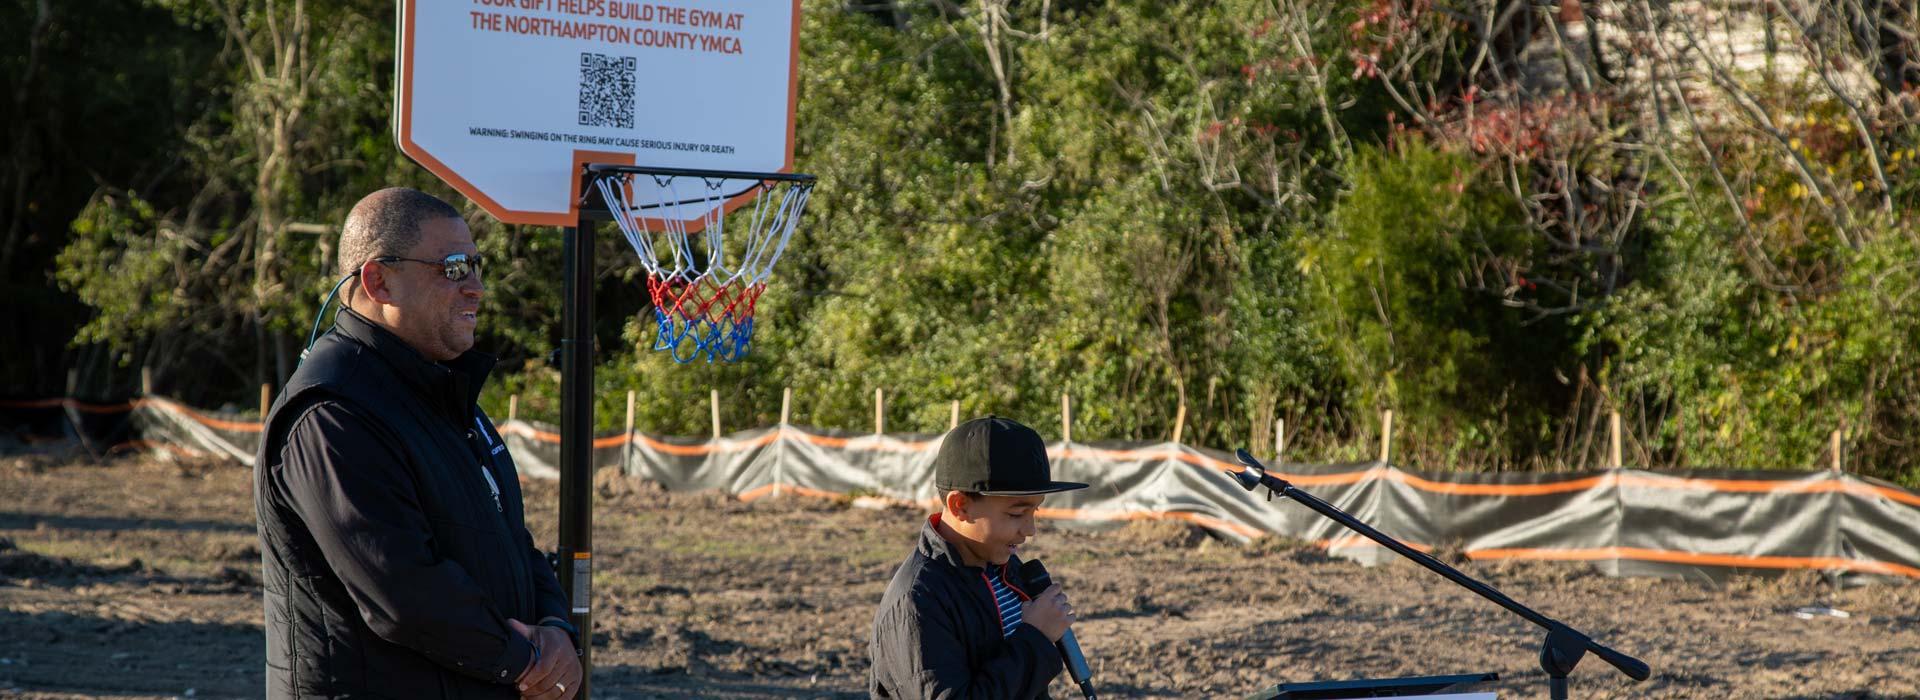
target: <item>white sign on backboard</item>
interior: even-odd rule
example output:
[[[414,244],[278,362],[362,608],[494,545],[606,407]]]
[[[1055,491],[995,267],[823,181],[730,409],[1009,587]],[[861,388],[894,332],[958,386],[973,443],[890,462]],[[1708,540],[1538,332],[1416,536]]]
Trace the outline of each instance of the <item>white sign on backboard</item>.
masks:
[[[400,0],[394,119],[400,149],[505,223],[571,226],[577,222],[581,163],[608,163],[707,170],[791,172],[797,83],[799,0],[686,0],[631,2],[620,0]],[[751,191],[726,203],[730,210],[754,196]]]

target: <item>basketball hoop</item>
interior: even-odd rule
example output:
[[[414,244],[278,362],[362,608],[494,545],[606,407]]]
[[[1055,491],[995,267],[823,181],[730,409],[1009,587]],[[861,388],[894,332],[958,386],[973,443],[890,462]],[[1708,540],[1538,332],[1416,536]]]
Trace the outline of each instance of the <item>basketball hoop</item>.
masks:
[[[646,270],[648,292],[655,313],[656,331],[653,350],[667,352],[678,363],[698,360],[736,362],[747,354],[753,337],[755,306],[799,222],[816,179],[809,174],[761,173],[595,164],[585,167],[590,190],[597,191]]]

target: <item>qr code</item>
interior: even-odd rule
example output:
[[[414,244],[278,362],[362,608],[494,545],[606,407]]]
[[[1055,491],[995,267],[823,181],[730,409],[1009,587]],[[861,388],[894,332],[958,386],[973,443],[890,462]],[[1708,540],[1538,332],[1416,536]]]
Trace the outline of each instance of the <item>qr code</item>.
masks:
[[[579,124],[585,126],[606,126],[633,129],[635,121],[635,94],[637,63],[635,57],[622,57],[583,52],[580,56]]]

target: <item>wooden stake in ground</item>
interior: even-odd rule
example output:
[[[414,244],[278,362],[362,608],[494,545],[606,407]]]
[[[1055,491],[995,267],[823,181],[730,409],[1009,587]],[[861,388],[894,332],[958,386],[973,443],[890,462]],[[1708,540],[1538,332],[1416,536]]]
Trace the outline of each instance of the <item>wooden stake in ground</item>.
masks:
[[[717,389],[712,389],[710,393],[712,432],[713,440],[719,440],[722,435],[720,416],[720,412],[719,395]]]
[[[792,388],[788,386],[783,388],[779,427],[776,436],[777,440],[787,439],[786,433],[791,423],[791,410]],[[774,474],[772,488],[772,497],[779,498],[783,492],[786,451],[776,452],[776,458],[774,462]]]
[[[260,414],[263,420],[269,412],[271,404],[271,384],[263,383],[260,387]]]
[[[954,400],[951,402],[950,431],[956,429],[960,419],[960,400]]]
[[[1285,439],[1285,423],[1284,419],[1276,419],[1274,428],[1275,442],[1274,459],[1275,463],[1280,463],[1284,461]]]
[[[152,380],[151,367],[141,367],[141,393],[143,396],[152,394]]]
[[[637,392],[633,390],[626,391],[626,406],[624,426],[624,432],[630,444],[634,430],[635,420],[635,412]]]
[[[632,463],[631,459],[634,448],[635,413],[637,392],[629,389],[626,393],[626,407],[623,438],[620,455],[619,473],[626,474],[628,465]]]
[[[1622,432],[1620,415],[1616,410],[1609,414],[1609,458],[1608,467],[1616,469],[1623,467]]]
[[[885,434],[884,411],[884,389],[876,388],[874,394],[874,414],[875,434]]]
[[[510,422],[517,419],[518,394],[511,394],[509,398],[509,404],[507,414],[507,420]]]
[[[1178,405],[1175,422],[1173,427],[1172,442],[1176,444],[1180,444],[1182,439],[1184,423],[1186,418],[1187,408],[1184,402]]]
[[[1390,464],[1392,434],[1393,430],[1393,422],[1394,410],[1388,409],[1382,411],[1382,423],[1379,461],[1384,464]]]
[[[1072,423],[1070,398],[1068,393],[1063,391],[1061,395],[1062,423],[1062,437],[1063,443],[1068,443],[1072,442],[1072,436],[1071,429]]]
[[[1836,429],[1831,433],[1830,440],[1830,447],[1831,471],[1836,472],[1843,472],[1842,436],[1842,431]]]

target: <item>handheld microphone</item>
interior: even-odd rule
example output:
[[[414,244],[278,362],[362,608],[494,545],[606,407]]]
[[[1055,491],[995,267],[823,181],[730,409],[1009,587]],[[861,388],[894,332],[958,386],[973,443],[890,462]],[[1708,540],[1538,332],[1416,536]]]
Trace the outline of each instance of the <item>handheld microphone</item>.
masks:
[[[1087,700],[1098,700],[1090,680],[1091,672],[1072,630],[1068,629],[1056,644],[1064,662],[1069,675],[1079,687]],[[1050,577],[1043,564],[1036,560],[1027,560],[1021,564],[1021,575],[1026,581],[1028,589],[1036,593],[1044,591],[1052,584]]]

